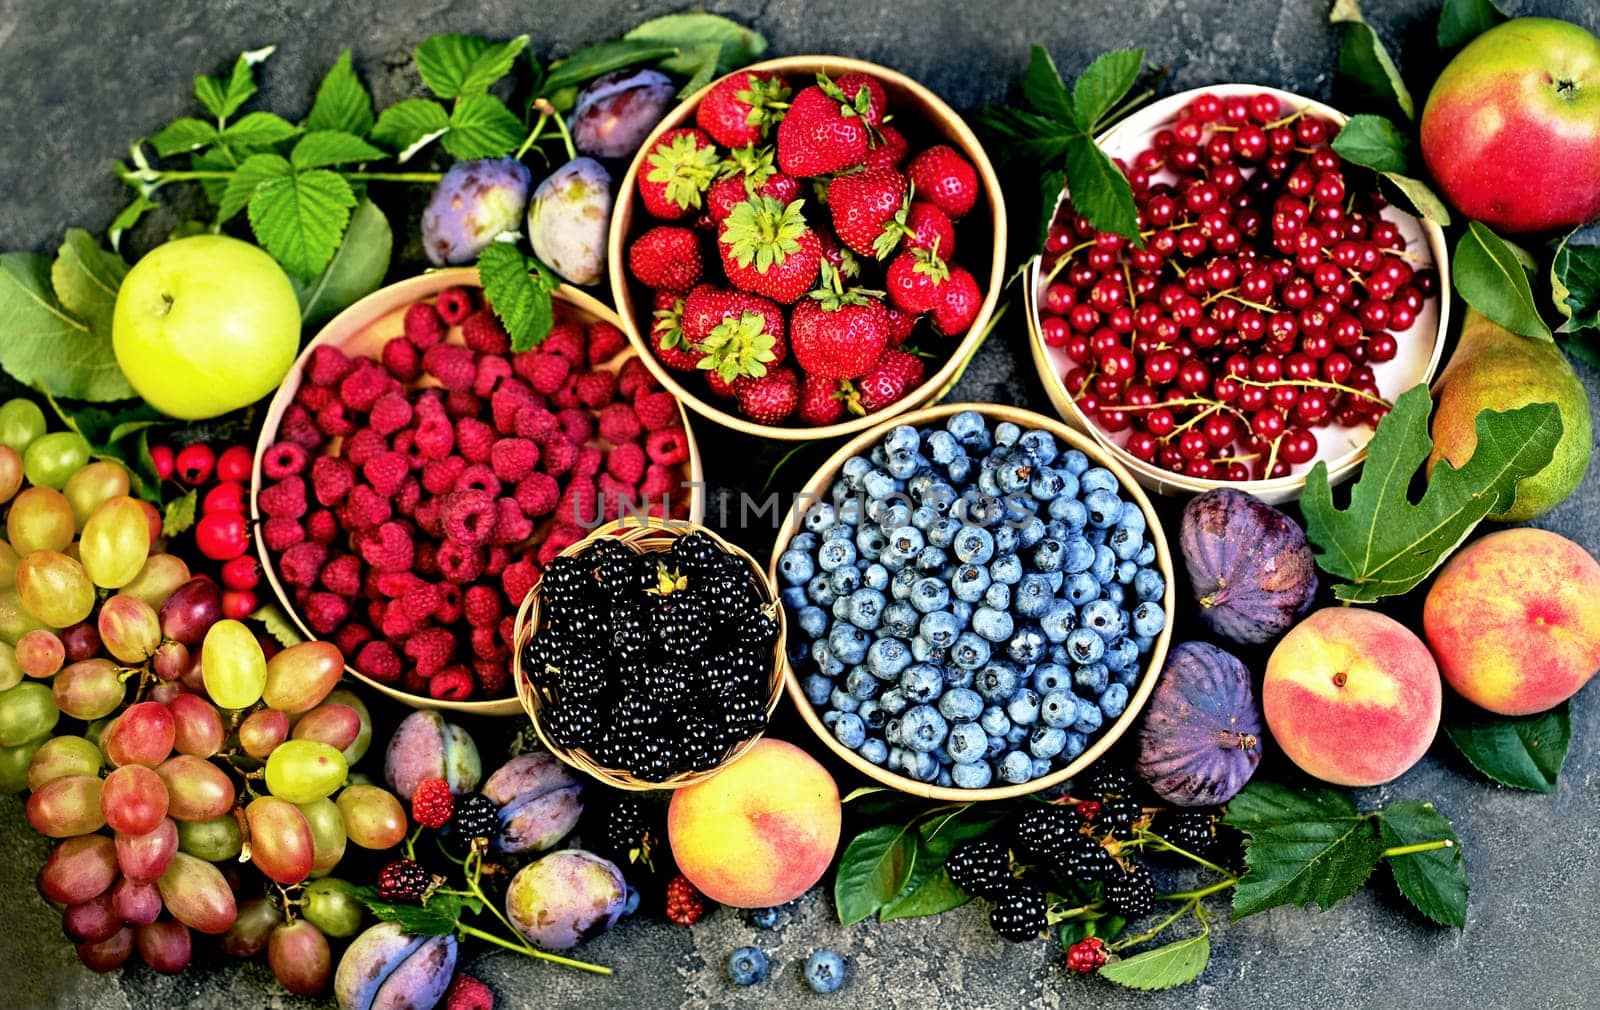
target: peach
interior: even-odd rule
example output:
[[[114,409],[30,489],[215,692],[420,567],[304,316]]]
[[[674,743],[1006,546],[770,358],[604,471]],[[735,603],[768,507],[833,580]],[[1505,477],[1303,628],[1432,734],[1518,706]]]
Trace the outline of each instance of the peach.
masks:
[[[1327,608],[1312,613],[1281,640],[1268,661],[1262,693],[1264,715],[1273,738],[1295,764],[1318,779],[1345,786],[1372,786],[1393,780],[1416,763],[1431,745],[1441,718],[1442,687],[1437,665],[1421,640],[1397,621],[1374,611],[1351,608]]]
[[[814,759],[793,744],[764,738],[740,759],[708,780],[675,791],[668,812],[668,833],[671,850],[681,872],[710,899],[735,907],[762,908],[782,904],[803,894],[821,878],[831,862],[839,840],[842,814],[839,792],[830,774]]]
[[[1574,695],[1600,667],[1600,564],[1578,544],[1549,531],[1518,527],[1490,534],[1461,550],[1441,570],[1426,598],[1423,613],[1424,633],[1449,684],[1468,701],[1498,714],[1521,715],[1547,710]]]

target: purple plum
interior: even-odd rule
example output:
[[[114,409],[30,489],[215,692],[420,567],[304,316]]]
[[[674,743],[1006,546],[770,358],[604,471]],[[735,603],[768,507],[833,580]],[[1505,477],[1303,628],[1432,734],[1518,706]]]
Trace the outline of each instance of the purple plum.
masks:
[[[581,157],[564,164],[543,181],[536,190],[528,211],[528,234],[533,250],[552,270],[571,283],[585,285],[598,283],[605,270],[605,248],[612,204],[612,180],[605,168],[592,158]]]
[[[676,101],[676,88],[666,75],[652,69],[619,70],[594,79],[579,92],[569,123],[574,144],[582,154],[601,159],[622,159],[631,157]]]
[[[468,264],[499,235],[516,230],[528,201],[532,177],[526,166],[511,157],[460,162],[449,169],[437,185],[422,215],[421,230],[426,255],[435,266]]]

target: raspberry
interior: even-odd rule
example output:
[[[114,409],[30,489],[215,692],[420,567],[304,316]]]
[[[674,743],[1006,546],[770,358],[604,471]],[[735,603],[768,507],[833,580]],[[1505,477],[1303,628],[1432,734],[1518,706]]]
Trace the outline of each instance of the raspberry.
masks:
[[[385,522],[361,543],[360,552],[363,559],[369,566],[381,572],[402,572],[410,570],[414,556],[414,542],[406,528],[395,522]]]
[[[487,550],[483,574],[489,577],[496,577],[510,561],[510,553],[505,547],[491,545]]]
[[[620,517],[625,504],[631,510],[636,510],[638,503],[634,500],[636,496],[634,487],[616,479],[608,473],[603,473],[598,476],[597,484],[603,520],[610,522]]]
[[[443,598],[435,615],[436,619],[442,624],[450,625],[459,621],[462,616],[462,596],[459,586],[447,583],[442,586]]]
[[[617,382],[615,374],[607,371],[590,371],[578,376],[576,390],[578,401],[585,406],[597,410],[613,401]]]
[[[319,387],[331,387],[336,385],[353,370],[356,362],[339,348],[330,344],[322,344],[313,349],[307,363],[305,374],[309,382]]]
[[[636,487],[642,478],[646,467],[646,453],[637,443],[629,442],[612,448],[606,458],[606,467],[609,473],[622,482],[632,487]]]
[[[579,446],[563,434],[545,443],[543,449],[543,468],[547,474],[558,477],[568,473],[576,462],[579,454]],[[525,508],[529,515],[537,514]]]
[[[321,584],[329,591],[343,597],[352,598],[359,594],[361,586],[361,562],[355,555],[344,554],[330,560],[322,569],[319,576]]]
[[[390,571],[371,573],[371,583],[377,595],[390,599],[399,599],[408,591],[421,583],[421,579],[410,571]]]
[[[495,1002],[493,993],[485,983],[471,976],[457,972],[445,994],[443,1004],[444,1010],[494,1010]]]
[[[348,601],[341,597],[329,592],[314,592],[309,595],[303,609],[306,620],[312,631],[320,635],[330,634],[342,625],[350,616],[350,607]]]
[[[291,547],[282,553],[279,559],[279,569],[285,581],[293,586],[310,587],[317,583],[320,571],[328,558],[328,551],[323,545],[313,542],[302,542]]]
[[[491,538],[491,543],[497,545],[506,545],[519,544],[533,535],[533,523],[524,513],[514,498],[502,496],[495,499],[496,517],[494,532]]]
[[[611,323],[603,321],[595,321],[588,326],[588,360],[591,367],[605,363],[626,347],[626,339],[621,330]]]
[[[370,628],[360,624],[350,623],[341,628],[334,637],[334,642],[344,656],[355,656],[363,645],[372,640],[373,634]]]
[[[663,466],[675,466],[686,462],[689,457],[689,444],[684,429],[676,427],[652,432],[646,441],[646,450],[652,463]]]
[[[504,695],[509,681],[509,673],[505,661],[501,660],[478,660],[473,663],[473,673],[478,683],[479,693],[487,697],[495,697]]]
[[[262,540],[269,550],[276,552],[282,552],[306,539],[306,530],[297,520],[286,518],[269,518],[262,525]]]
[[[455,423],[455,439],[459,453],[472,463],[488,463],[491,457],[493,445],[496,439],[495,432],[490,425],[470,417],[463,417]]]
[[[659,384],[641,360],[636,357],[625,361],[618,373],[618,392],[621,397],[631,400],[647,391],[659,388]]]
[[[446,390],[469,390],[472,386],[476,371],[474,352],[465,347],[448,344],[437,344],[423,352],[422,365],[424,370],[439,381]]]
[[[430,304],[424,302],[414,304],[408,308],[404,318],[403,327],[404,336],[419,350],[424,350],[442,341],[446,334],[446,327],[437,310]]]
[[[470,315],[462,324],[462,334],[465,345],[472,350],[488,355],[504,355],[510,351],[510,343],[509,336],[493,313],[486,308]]]
[[[618,403],[607,407],[600,412],[599,433],[602,438],[613,445],[617,445],[636,440],[643,430],[638,417],[630,405]]]
[[[448,783],[442,779],[427,779],[418,784],[412,796],[411,805],[412,819],[424,827],[438,829],[448,823],[453,812],[454,798]]]
[[[1009,855],[1003,844],[988,838],[976,838],[959,844],[946,859],[945,865],[952,882],[968,894],[987,897],[999,894],[1012,880]]]
[[[363,359],[339,384],[339,398],[349,409],[366,413],[381,396],[394,390],[398,385],[395,379],[378,366]]]
[[[378,894],[383,900],[417,902],[423,898],[432,881],[431,875],[422,865],[411,859],[399,859],[388,863],[380,869],[376,884]]]
[[[556,480],[548,474],[534,473],[516,486],[513,497],[521,511],[530,518],[537,518],[549,514],[555,507],[559,499],[559,486]]]
[[[427,694],[428,680],[422,677],[413,669],[408,669],[403,675],[400,683],[401,689],[410,694],[422,696]]]
[[[1104,896],[1113,911],[1127,919],[1135,919],[1149,914],[1155,908],[1155,888],[1151,873],[1146,866],[1136,865],[1129,869],[1113,876],[1104,883]]]
[[[308,506],[304,479],[292,477],[280,481],[263,489],[258,496],[258,503],[263,513],[272,518],[298,519],[306,513]]]
[[[460,666],[452,666],[441,671],[428,681],[428,694],[436,700],[463,701],[472,697],[476,687],[474,679],[467,668]]]
[[[452,490],[470,490],[481,491],[492,497],[497,497],[502,489],[502,482],[495,475],[491,467],[482,463],[474,463],[464,468],[454,483]]]
[[[418,477],[408,475],[394,497],[393,504],[396,511],[402,515],[409,516],[413,514],[416,506],[420,502],[422,491]]]
[[[1018,883],[1011,883],[997,896],[990,917],[991,924],[997,934],[1008,940],[1019,942],[1036,938],[1047,926],[1047,902],[1044,894],[1034,887]]]
[[[648,498],[659,498],[670,495],[681,487],[680,477],[673,469],[653,463],[647,468],[645,477],[640,486],[641,493]]]
[[[454,446],[454,428],[443,413],[421,418],[413,434],[414,444],[424,457],[435,460],[443,459],[450,456]]]
[[[410,472],[409,462],[403,454],[391,450],[375,454],[364,462],[362,468],[363,476],[377,493],[386,497],[394,495],[399,489]]]
[[[390,375],[402,382],[411,382],[418,378],[421,372],[421,354],[414,343],[402,337],[395,337],[386,342],[381,353],[381,362]]]
[[[412,619],[420,622],[432,616],[437,610],[442,601],[442,591],[438,586],[419,580],[402,592],[399,597],[406,612]]]
[[[487,543],[493,533],[497,515],[493,497],[485,491],[477,489],[467,489],[451,493],[446,500],[442,517],[446,536],[449,540],[464,546],[477,546]]]
[[[560,410],[556,415],[558,424],[569,439],[581,445],[591,439],[595,433],[595,422],[588,411],[574,407]]]
[[[463,594],[463,607],[468,623],[475,628],[490,627],[499,621],[501,614],[501,596],[490,587],[480,585],[468,588]]]
[[[354,531],[363,531],[373,529],[392,518],[392,507],[389,499],[380,494],[369,485],[361,484],[353,488],[341,513],[346,526]]]
[[[484,554],[480,549],[462,544],[453,540],[447,540],[439,547],[437,558],[441,576],[458,585],[464,585],[472,582],[482,576],[484,568]]]
[[[548,395],[559,389],[566,380],[571,370],[571,363],[564,357],[539,351],[519,353],[513,359],[513,371],[525,380],[535,392]]]
[[[384,437],[369,427],[357,432],[342,445],[342,455],[354,466],[362,466],[373,454],[388,450],[388,444]]]
[[[657,431],[677,425],[679,421],[678,405],[672,394],[663,391],[642,394],[633,400],[634,410],[639,420],[647,431]]]
[[[604,452],[598,447],[591,445],[582,445],[572,469],[572,478],[592,478],[599,474],[604,462]]]
[[[430,540],[418,543],[414,560],[414,567],[418,574],[431,578],[438,575],[437,556],[438,545]],[[441,535],[442,529],[438,521],[438,499],[430,499],[421,506],[432,505],[434,510],[433,530],[419,522],[419,526],[431,536],[436,538]],[[420,508],[417,514],[421,514]]]
[[[423,465],[421,482],[423,489],[434,495],[441,495],[451,490],[457,479],[468,465],[462,457],[452,455],[441,459],[431,460]]]
[[[418,630],[418,622],[411,618],[398,602],[392,602],[383,606],[378,621],[379,631],[392,643],[403,643]],[[414,674],[422,676],[420,671],[413,667],[407,670],[407,676]]]
[[[401,662],[399,656],[387,641],[372,640],[363,645],[355,657],[354,665],[357,670],[379,683],[390,684],[398,680],[401,674]]]
[[[586,356],[585,338],[582,327],[574,322],[559,322],[553,326],[549,334],[539,347],[545,353],[558,355],[566,359],[574,367],[580,366],[585,362]]]
[[[567,487],[557,507],[557,516],[560,521],[583,527],[592,527],[598,524],[601,519],[598,490],[595,481],[584,479],[574,479]]]
[[[278,434],[281,442],[293,443],[307,450],[320,448],[324,440],[322,433],[317,428],[310,414],[304,406],[292,403],[285,411],[280,421]]]
[[[304,471],[309,458],[305,448],[292,442],[279,442],[268,448],[263,457],[263,475],[270,480],[281,480],[298,475]]]
[[[1066,954],[1065,965],[1068,971],[1084,975],[1092,974],[1107,962],[1107,954],[1104,940],[1097,936],[1091,936],[1076,942],[1069,947]]]
[[[436,299],[436,309],[443,322],[449,326],[460,325],[470,316],[474,308],[474,297],[468,289],[458,286],[452,286],[441,291]]]
[[[336,401],[336,394],[334,390],[326,386],[315,385],[307,383],[303,385],[296,391],[293,402],[300,405],[313,415],[329,404]]]
[[[516,435],[543,444],[561,429],[555,415],[542,406],[529,406],[519,409],[516,413],[514,421],[514,430]]]
[[[551,404],[559,410],[579,407],[577,396],[577,374],[569,374],[568,378],[561,385],[550,397]]]
[[[492,444],[490,458],[493,471],[503,482],[514,484],[532,473],[539,461],[540,451],[536,442],[519,438],[502,438]]]
[[[497,629],[492,627],[486,628],[473,628],[470,633],[470,644],[473,655],[480,660],[494,660],[509,654],[500,641]]]
[[[566,548],[583,539],[585,533],[583,529],[559,521],[556,526],[548,533],[538,549],[536,559],[540,565],[547,565]]]
[[[532,395],[519,380],[508,380],[490,395],[490,418],[497,432],[503,435],[509,435],[515,433],[515,420],[517,412],[533,404]]]
[[[510,563],[501,574],[501,583],[507,598],[520,605],[539,578],[538,571],[531,562],[525,559]]]
[[[489,398],[501,383],[511,379],[512,373],[509,362],[503,357],[496,355],[483,355],[478,360],[472,390],[475,395],[481,398]]]
[[[707,909],[707,898],[684,876],[678,873],[667,885],[665,891],[665,917],[670,921],[680,926],[691,927],[703,916]]]
[[[455,637],[451,632],[441,628],[430,628],[419,631],[406,640],[403,651],[406,657],[412,661],[419,674],[426,678],[431,677],[443,670],[453,656],[455,649]]]

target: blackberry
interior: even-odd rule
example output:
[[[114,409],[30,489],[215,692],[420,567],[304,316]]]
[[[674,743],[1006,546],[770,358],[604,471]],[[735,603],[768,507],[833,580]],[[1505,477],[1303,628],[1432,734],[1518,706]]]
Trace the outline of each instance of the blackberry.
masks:
[[[1044,893],[1038,889],[1021,883],[1011,883],[997,896],[990,917],[991,924],[997,934],[1006,939],[1018,942],[1034,939],[1047,927],[1047,902]]]
[[[588,699],[595,698],[603,692],[608,678],[605,666],[594,657],[584,654],[579,654],[570,657],[555,675],[555,682],[562,695]]]
[[[1178,848],[1208,861],[1214,861],[1219,841],[1215,811],[1190,809],[1164,809],[1154,815],[1149,831]],[[1183,857],[1170,853],[1159,853],[1169,862],[1186,862]],[[1152,849],[1151,855],[1159,854]]]
[[[639,689],[654,705],[664,708],[670,708],[690,701],[692,693],[689,676],[680,668],[669,664],[644,670],[639,681]]]
[[[554,705],[548,709],[544,729],[558,746],[570,749],[577,748],[592,749],[600,739],[603,729],[595,709],[589,705],[570,701]]]
[[[638,778],[651,782],[660,782],[669,778],[680,770],[680,750],[676,741],[669,736],[652,732],[635,748],[628,770]]]
[[[711,685],[730,692],[735,692],[761,697],[766,693],[771,664],[770,655],[755,652],[747,646],[736,643],[733,647],[705,660],[701,665],[702,677]]]
[[[737,641],[760,652],[768,651],[776,638],[778,629],[778,622],[762,608],[755,608],[737,620],[733,633]]]
[[[661,594],[652,615],[652,631],[670,655],[686,657],[698,653],[709,637],[707,633],[712,622],[710,607],[701,595],[685,587]]]
[[[953,884],[968,894],[986,897],[998,895],[1013,882],[1008,851],[999,842],[988,838],[975,838],[962,843],[953,849],[944,863]]]
[[[1041,863],[1055,860],[1064,852],[1074,836],[1078,836],[1079,821],[1075,813],[1062,806],[1036,804],[1025,809],[1012,824],[1011,835],[1017,851],[1024,861]]]
[[[388,863],[380,869],[376,883],[378,896],[388,901],[419,901],[425,894],[432,881],[431,876],[425,868],[414,860],[401,858]]]
[[[641,659],[647,655],[653,643],[650,633],[650,620],[647,611],[633,602],[615,603],[610,607],[608,620],[609,640],[613,655],[622,663]]]
[[[602,829],[603,852],[620,866],[643,865],[649,868],[660,840],[655,806],[632,796],[620,796],[605,811]]]
[[[1155,903],[1155,887],[1149,868],[1136,864],[1132,868],[1112,876],[1104,884],[1104,898],[1114,912],[1128,919],[1135,919],[1147,915],[1153,911]]]
[[[593,566],[572,557],[558,556],[546,567],[540,582],[542,596],[547,605],[559,608],[569,603],[596,600],[599,595],[599,584],[595,579]]]
[[[1087,780],[1081,798],[1090,798],[1104,802],[1108,798],[1134,796],[1137,783],[1124,769],[1108,765],[1094,770]]]
[[[691,770],[700,771],[708,770],[719,764],[726,750],[723,732],[700,714],[690,714],[682,720],[682,740],[684,760]]]
[[[499,820],[497,807],[491,800],[479,793],[473,793],[457,798],[454,814],[450,823],[450,830],[453,837],[465,840],[480,838],[493,840],[499,835]]]
[[[727,731],[737,739],[743,740],[764,729],[766,724],[766,714],[764,702],[755,696],[744,692],[732,692],[723,694],[723,721]]]
[[[709,536],[699,531],[692,531],[675,540],[668,552],[674,563],[684,571],[697,574],[712,571],[717,564],[717,559],[728,556]]]
[[[1126,840],[1133,837],[1135,824],[1143,815],[1143,809],[1139,801],[1130,798],[1113,796],[1104,799],[1094,822],[1096,826],[1108,832],[1114,839]]]
[[[1057,857],[1056,865],[1063,874],[1071,879],[1083,882],[1091,882],[1109,879],[1118,869],[1116,862],[1105,848],[1093,839],[1081,834],[1075,834],[1067,843]]]

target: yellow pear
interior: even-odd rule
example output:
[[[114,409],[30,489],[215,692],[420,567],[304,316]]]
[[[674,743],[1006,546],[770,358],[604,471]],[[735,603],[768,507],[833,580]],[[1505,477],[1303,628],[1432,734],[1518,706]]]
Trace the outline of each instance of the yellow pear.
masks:
[[[1484,409],[1503,411],[1538,402],[1556,403],[1564,428],[1551,461],[1543,470],[1521,482],[1511,508],[1490,518],[1508,522],[1529,520],[1542,515],[1570,496],[1583,480],[1594,448],[1590,408],[1584,387],[1559,347],[1553,342],[1519,336],[1469,308],[1457,348],[1435,386],[1436,409],[1432,424],[1433,447],[1428,471],[1443,457],[1460,467],[1472,456],[1477,444],[1476,417]]]

